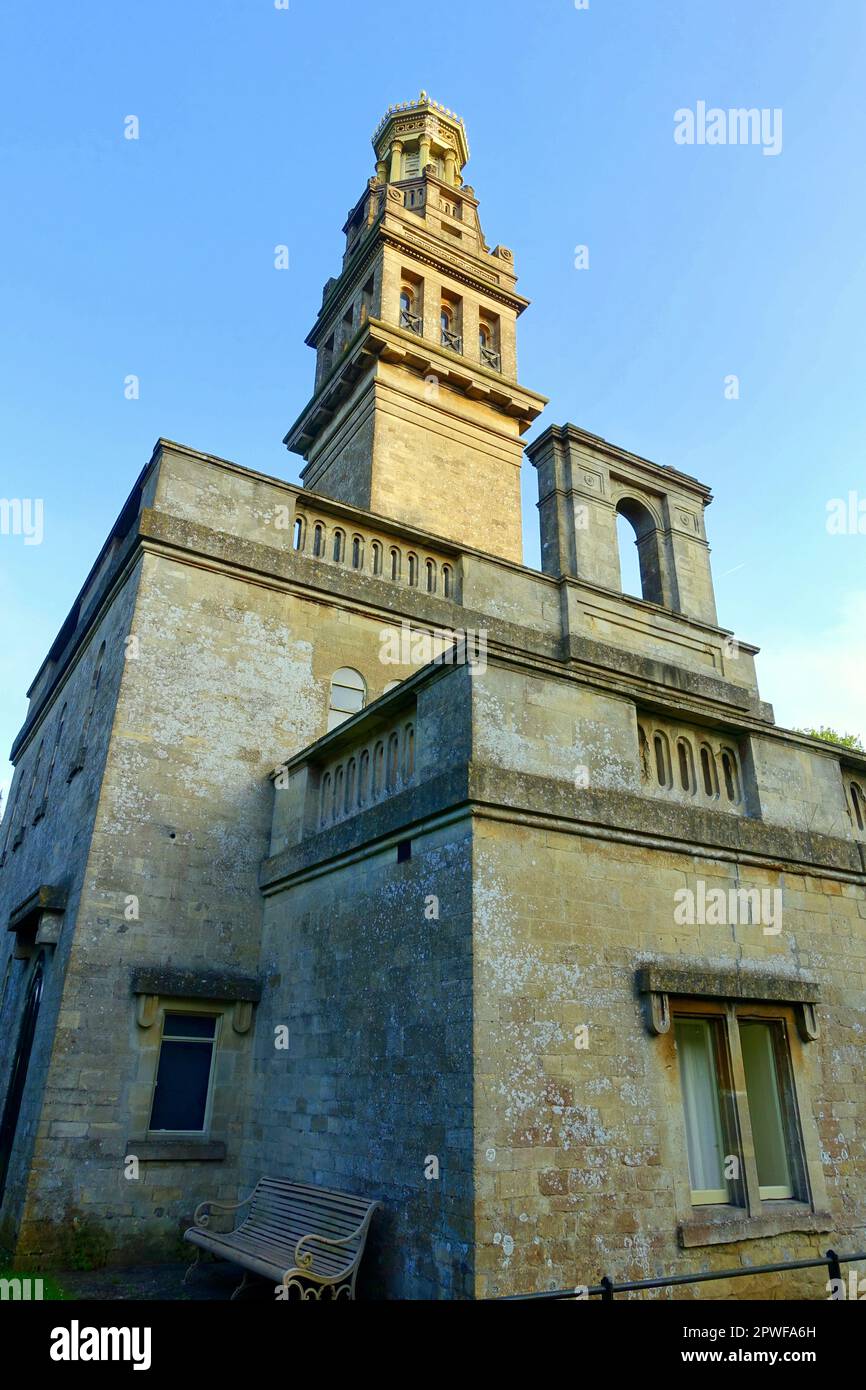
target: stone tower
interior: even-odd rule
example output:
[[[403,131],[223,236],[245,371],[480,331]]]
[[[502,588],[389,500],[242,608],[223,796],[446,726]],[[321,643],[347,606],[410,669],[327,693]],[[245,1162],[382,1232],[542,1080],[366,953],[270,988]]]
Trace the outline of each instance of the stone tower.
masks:
[[[520,490],[521,438],[547,401],[517,384],[516,321],[529,302],[517,294],[512,252],[498,244],[491,252],[482,233],[474,190],[461,177],[470,153],[462,120],[422,93],[416,101],[390,108],[373,135],[377,169],[345,223],[346,246],[340,276],[327,282],[317,320],[306,342],[318,353],[314,394],[284,440],[307,460],[301,479],[311,490],[513,561],[522,560]]]

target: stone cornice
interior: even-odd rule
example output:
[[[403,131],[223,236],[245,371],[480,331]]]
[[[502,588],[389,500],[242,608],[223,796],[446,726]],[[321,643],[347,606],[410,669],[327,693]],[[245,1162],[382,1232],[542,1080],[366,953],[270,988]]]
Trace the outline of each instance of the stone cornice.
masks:
[[[535,456],[543,451],[545,446],[551,443],[571,442],[581,448],[604,455],[614,464],[634,465],[644,472],[648,470],[656,475],[664,492],[670,491],[672,482],[680,486],[683,490],[699,496],[705,506],[711,503],[713,496],[711,489],[697,479],[667,465],[660,465],[621,448],[602,438],[569,423],[562,425],[551,424],[527,446],[527,455],[533,463]]]

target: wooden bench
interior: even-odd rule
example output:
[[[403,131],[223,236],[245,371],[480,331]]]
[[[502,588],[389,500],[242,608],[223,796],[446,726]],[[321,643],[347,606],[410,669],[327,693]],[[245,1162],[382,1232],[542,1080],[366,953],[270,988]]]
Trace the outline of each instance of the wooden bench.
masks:
[[[321,1298],[327,1288],[333,1300],[341,1296],[354,1299],[356,1277],[373,1213],[380,1202],[277,1178],[262,1177],[248,1198],[236,1204],[203,1201],[195,1210],[194,1223],[184,1234],[184,1240],[198,1247],[196,1258],[183,1279],[186,1284],[205,1250],[245,1268],[243,1281],[231,1296],[233,1300],[246,1287],[250,1271],[283,1286],[282,1297],[289,1298],[291,1289],[303,1299]],[[236,1212],[249,1206],[247,1217],[230,1232],[210,1231],[210,1211]]]

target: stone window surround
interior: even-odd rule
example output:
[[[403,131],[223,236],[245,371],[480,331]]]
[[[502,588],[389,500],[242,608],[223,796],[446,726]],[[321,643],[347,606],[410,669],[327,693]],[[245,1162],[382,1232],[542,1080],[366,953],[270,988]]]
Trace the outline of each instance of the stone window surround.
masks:
[[[13,952],[14,959],[29,959],[40,946],[54,948],[59,943],[67,900],[66,888],[50,885],[42,885],[11,911],[8,923],[8,930],[15,933],[16,940]]]
[[[165,1011],[166,1006],[183,1011],[215,1014],[223,1021],[231,1020],[231,1031],[242,1036],[251,1028],[253,1007],[261,999],[262,985],[260,979],[221,972],[204,972],[146,968],[133,970],[131,992],[136,1001],[136,1023],[141,1030],[150,1030]],[[133,1134],[127,1140],[126,1153],[143,1161],[184,1162],[222,1161],[226,1156],[226,1142],[212,1138],[209,1132],[196,1136],[155,1136],[148,1131],[151,1095],[147,1110],[137,1116]],[[223,1041],[217,1036],[215,1058]],[[159,1060],[159,1045],[155,1050],[155,1065]]]
[[[648,1031],[662,1038],[673,1062],[676,1057],[671,1026],[673,1013],[712,1014],[724,1020],[729,1030],[744,1004],[752,1016],[785,1022],[788,1041],[791,1085],[799,1123],[800,1162],[809,1200],[761,1200],[758,1194],[757,1170],[748,1152],[744,1155],[745,1205],[722,1205],[697,1208],[692,1205],[687,1163],[677,1165],[675,1180],[679,1244],[684,1248],[724,1244],[798,1231],[814,1233],[832,1230],[834,1220],[830,1217],[805,1060],[801,1048],[819,1036],[816,1009],[821,987],[813,979],[726,967],[684,966],[679,961],[674,965],[656,963],[637,968],[636,985],[644,1004]],[[679,1115],[682,1111],[678,1066],[666,1068],[670,1112]],[[735,1100],[738,1126],[743,1129],[741,1088],[738,1084]],[[683,1121],[681,1152],[687,1154]],[[678,1001],[672,1010],[670,1002],[672,996]]]
[[[687,804],[696,804],[740,815],[747,814],[747,801],[742,758],[735,738],[701,727],[675,723],[639,709],[637,715],[641,783],[653,795],[670,796]],[[695,786],[687,791],[681,787],[678,749],[681,742],[687,746],[690,774]],[[666,749],[667,783],[661,784],[656,773],[655,736],[663,738]],[[705,791],[702,752],[705,748],[712,756],[710,770],[714,791],[710,794]],[[732,759],[736,795],[732,800],[727,789],[727,781],[723,760],[725,754]]]

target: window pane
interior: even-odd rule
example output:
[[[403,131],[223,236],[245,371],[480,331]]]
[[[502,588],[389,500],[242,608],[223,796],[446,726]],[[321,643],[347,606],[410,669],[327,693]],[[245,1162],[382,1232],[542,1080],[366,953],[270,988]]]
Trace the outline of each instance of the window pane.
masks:
[[[333,685],[331,696],[331,708],[342,711],[351,712],[356,712],[364,707],[364,690],[352,689],[341,686]]]
[[[774,1041],[774,1031],[779,1025],[754,1021],[742,1021],[739,1026],[749,1108],[761,1197],[784,1197],[793,1195],[782,1107],[782,1101]]]
[[[215,1035],[216,1018],[199,1015],[177,1014],[166,1014],[163,1032],[163,1037],[181,1038],[212,1039]]]
[[[719,1098],[719,1084],[715,1042],[715,1027],[709,1020],[679,1018],[674,1022],[686,1123],[689,1167],[694,1202],[726,1202],[728,1198],[724,1169],[724,1149]]]
[[[211,1041],[169,1041],[162,1039],[159,1064],[150,1125],[151,1130],[186,1131],[200,1131],[204,1129],[213,1045]]]

